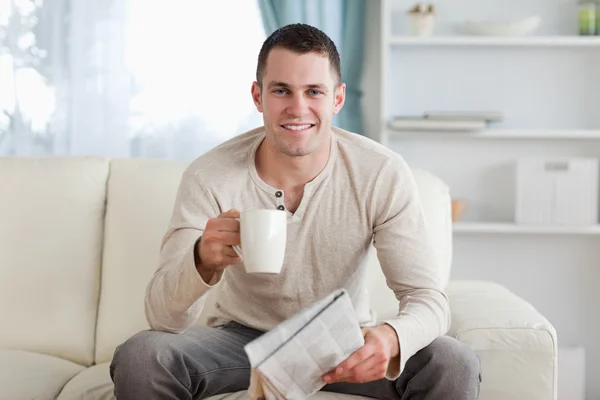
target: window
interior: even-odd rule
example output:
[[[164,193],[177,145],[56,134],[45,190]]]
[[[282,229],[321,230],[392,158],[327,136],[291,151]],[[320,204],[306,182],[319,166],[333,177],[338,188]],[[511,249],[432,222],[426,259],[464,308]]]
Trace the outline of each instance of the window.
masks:
[[[254,79],[257,56],[265,36],[258,7],[255,2],[246,0],[226,1],[170,0],[167,7],[161,2],[150,2],[146,0],[131,0],[131,21],[128,28],[127,64],[135,80],[136,93],[132,97],[132,127],[139,137],[148,136],[163,139],[171,135],[179,138],[172,144],[179,147],[178,153],[185,153],[191,143],[196,143],[190,148],[204,150],[239,133],[262,124],[262,119],[251,100],[250,92],[251,84]],[[190,158],[194,153],[184,154]]]
[[[0,0],[0,154],[71,154],[192,159],[221,142],[242,132],[262,124],[262,116],[255,109],[250,94],[251,83],[255,78],[256,60],[265,35],[257,2],[246,0],[211,1],[185,0],[106,0],[98,3],[85,0]]]
[[[12,154],[16,152],[17,145],[22,142],[37,140],[40,144],[44,143],[46,129],[55,110],[55,94],[49,85],[44,62],[48,53],[37,45],[35,30],[39,23],[39,8],[34,1],[0,0],[0,154]]]

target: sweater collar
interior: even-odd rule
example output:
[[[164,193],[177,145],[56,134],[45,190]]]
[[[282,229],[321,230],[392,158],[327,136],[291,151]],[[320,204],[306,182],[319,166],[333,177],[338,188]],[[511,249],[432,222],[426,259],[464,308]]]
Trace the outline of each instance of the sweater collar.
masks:
[[[267,183],[260,177],[256,168],[256,153],[260,145],[266,137],[266,133],[264,128],[258,135],[249,150],[248,159],[248,167],[252,178],[256,185],[268,193],[275,194],[280,188],[275,188]],[[335,130],[332,128],[330,137],[331,141],[330,152],[328,160],[325,166],[314,179],[310,181],[305,185],[304,194],[316,187],[331,174],[336,161],[338,149],[337,148],[337,139]]]

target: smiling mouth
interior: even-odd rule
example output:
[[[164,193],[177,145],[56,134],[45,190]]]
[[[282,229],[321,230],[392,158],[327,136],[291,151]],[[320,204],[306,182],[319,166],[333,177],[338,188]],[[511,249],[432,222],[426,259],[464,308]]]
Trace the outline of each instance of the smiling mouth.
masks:
[[[292,125],[289,124],[285,125],[280,125],[285,129],[291,131],[298,132],[307,130],[315,126],[315,124],[304,124],[300,125],[296,124]]]

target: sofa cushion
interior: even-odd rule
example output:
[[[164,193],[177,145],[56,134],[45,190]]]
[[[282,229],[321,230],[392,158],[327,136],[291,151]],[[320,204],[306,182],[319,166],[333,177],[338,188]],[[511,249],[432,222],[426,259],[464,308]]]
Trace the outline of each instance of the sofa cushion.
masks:
[[[556,398],[557,388],[557,335],[552,325],[530,304],[503,286],[492,282],[470,281],[456,281],[452,280],[447,288],[452,314],[452,323],[449,334],[472,348],[480,356],[482,372],[481,397],[492,400],[519,399],[539,400]]]
[[[97,158],[49,158],[5,157],[0,159],[0,309],[2,328],[0,332],[0,347],[25,350],[56,356],[89,366],[93,359],[94,333],[97,313],[106,183],[108,172],[108,160]]]
[[[114,400],[114,386],[109,374],[109,363],[103,363],[84,370],[73,378],[64,388],[57,400],[79,400],[83,399],[90,400]],[[346,395],[324,392],[319,392],[311,397],[311,400],[355,400],[368,399],[364,397]],[[245,400],[249,398],[247,391],[238,392],[213,396],[208,398],[208,400]]]
[[[114,386],[109,374],[109,362],[92,366],[82,371],[75,376],[67,383],[56,400],[114,400]]]
[[[85,369],[85,367],[55,357],[18,350],[0,349],[0,398],[15,400],[21,399],[54,400],[67,382],[79,372]]]
[[[107,187],[107,205],[105,227],[102,282],[97,329],[96,364],[111,360],[116,347],[138,331],[149,328],[145,318],[144,307],[145,288],[158,266],[160,245],[167,228],[181,176],[188,163],[177,161],[138,159],[112,160],[110,167],[110,175]]]

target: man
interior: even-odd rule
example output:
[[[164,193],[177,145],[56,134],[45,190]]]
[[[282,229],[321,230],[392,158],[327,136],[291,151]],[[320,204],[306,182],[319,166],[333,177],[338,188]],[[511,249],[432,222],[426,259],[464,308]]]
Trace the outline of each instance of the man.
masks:
[[[259,54],[256,81],[252,86],[252,97],[259,112],[263,113],[264,126],[237,136],[195,160],[183,174],[170,225],[161,248],[160,265],[147,287],[146,315],[152,329],[133,336],[116,350],[111,369],[117,399],[198,399],[249,388],[250,366],[242,346],[313,302],[342,287],[348,290],[363,330],[365,345],[323,378],[326,391],[393,399],[417,399],[464,400],[477,398],[479,390],[479,362],[474,353],[458,341],[446,337],[450,316],[441,273],[426,228],[415,182],[401,157],[370,139],[332,127],[332,118],[344,106],[345,86],[341,81],[339,55],[333,42],[320,30],[300,23],[281,28],[267,38]],[[240,243],[238,209],[277,208],[288,214],[288,239],[284,265],[280,275],[248,275],[232,246]],[[399,316],[374,327],[369,307],[364,256],[373,242],[388,283],[399,301]],[[207,327],[196,325],[204,298],[218,282],[220,287]]]

